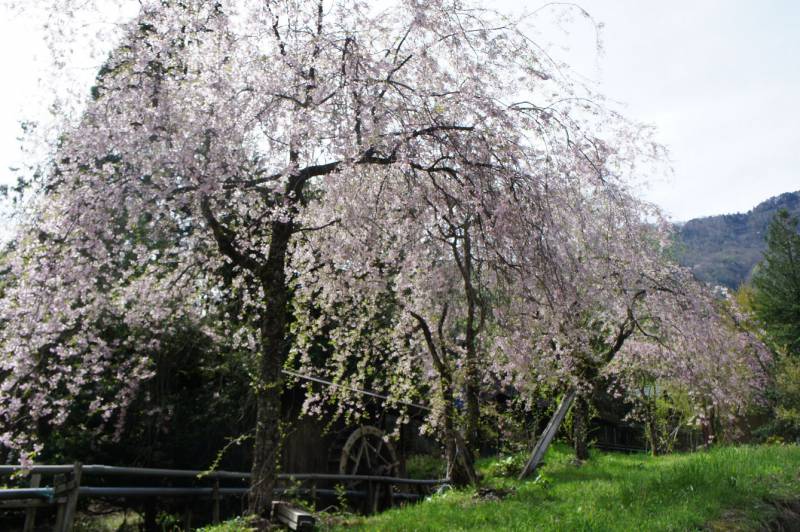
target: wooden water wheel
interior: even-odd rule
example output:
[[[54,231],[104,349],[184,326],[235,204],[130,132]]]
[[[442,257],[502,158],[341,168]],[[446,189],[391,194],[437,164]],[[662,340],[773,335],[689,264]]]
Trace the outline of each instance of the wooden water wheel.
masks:
[[[396,477],[400,475],[400,462],[393,446],[383,431],[373,426],[361,426],[352,432],[347,439],[342,448],[339,461],[339,473],[345,475],[362,475]],[[391,507],[393,500],[393,488],[390,484],[362,481],[354,481],[347,484],[347,490],[362,491],[366,493],[366,498],[364,508],[367,513],[373,513]]]

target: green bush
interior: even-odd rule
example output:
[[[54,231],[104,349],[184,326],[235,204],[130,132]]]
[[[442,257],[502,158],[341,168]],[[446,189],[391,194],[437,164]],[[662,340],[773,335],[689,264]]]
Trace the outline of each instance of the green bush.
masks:
[[[197,532],[255,532],[256,528],[251,525],[249,519],[246,517],[237,517],[237,518],[215,525],[211,525],[197,529]]]
[[[519,475],[524,467],[528,458],[527,453],[518,453],[516,454],[500,457],[488,463],[484,469],[485,474],[490,477],[515,477]]]
[[[406,461],[406,474],[408,478],[421,479],[433,479],[444,478],[446,471],[446,466],[445,462],[441,457],[429,455],[419,454],[408,457]]]

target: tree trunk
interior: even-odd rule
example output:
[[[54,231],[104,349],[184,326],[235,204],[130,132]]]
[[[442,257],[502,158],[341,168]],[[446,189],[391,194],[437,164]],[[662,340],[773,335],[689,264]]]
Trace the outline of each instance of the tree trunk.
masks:
[[[656,456],[660,454],[659,435],[657,414],[656,414],[654,405],[647,405],[647,417],[645,421],[645,425],[647,433],[647,438],[651,448],[651,455]]]
[[[703,440],[703,444],[705,448],[708,448],[716,441],[715,420],[714,410],[713,407],[707,410],[707,414],[701,425]]]
[[[480,377],[478,373],[475,349],[470,349],[468,344],[466,361],[465,390],[466,401],[465,432],[466,433],[465,444],[472,453],[480,453],[480,414],[479,391],[479,383]]]
[[[658,431],[656,425],[656,421],[651,417],[646,423],[648,435],[648,439],[650,444],[651,449],[651,455],[656,457],[659,453],[658,436]]]
[[[474,466],[474,458],[461,435],[454,430],[449,432],[449,437],[447,437],[446,454],[448,477],[453,485],[458,486],[477,485],[478,479]]]
[[[411,315],[416,319],[423,334],[433,363],[439,377],[439,392],[444,406],[442,423],[443,425],[442,436],[447,464],[447,475],[452,483],[458,485],[477,484],[472,453],[455,427],[455,405],[452,375],[445,359],[447,351],[443,344],[441,348],[441,353],[434,340],[429,326],[424,318],[411,310]],[[445,303],[440,317],[439,336],[442,337],[441,328],[447,313],[447,303]]]
[[[479,328],[483,325],[478,323],[477,313],[479,305],[479,300],[473,282],[473,262],[470,232],[470,224],[464,224],[464,243],[461,274],[463,278],[467,307],[465,338],[465,399],[466,407],[465,430],[466,434],[465,443],[471,452],[475,453],[479,452],[480,436],[480,377],[478,357],[478,342]],[[458,250],[454,247],[454,253],[458,261]]]
[[[588,427],[589,405],[587,399],[582,396],[577,396],[573,412],[573,441],[576,458],[580,460],[585,460],[589,458],[588,447]]]
[[[273,489],[275,485],[281,440],[281,416],[282,368],[287,352],[286,337],[288,292],[285,276],[288,244],[292,234],[292,222],[273,222],[269,253],[261,277],[265,300],[265,309],[261,324],[261,350],[255,390],[257,413],[251,483],[249,497],[249,513],[267,517],[271,509]]]
[[[447,476],[454,485],[458,486],[473,485],[477,484],[477,477],[474,467],[474,460],[472,452],[455,427],[454,418],[452,407],[453,403],[453,395],[449,379],[441,377],[440,381],[445,408],[443,421],[444,427],[445,456],[447,464]]]

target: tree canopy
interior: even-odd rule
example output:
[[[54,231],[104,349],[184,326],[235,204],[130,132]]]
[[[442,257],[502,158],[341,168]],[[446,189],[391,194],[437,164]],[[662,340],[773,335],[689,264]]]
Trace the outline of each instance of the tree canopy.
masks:
[[[357,2],[142,0],[136,17],[126,24],[86,97],[84,111],[58,137],[38,198],[8,260],[10,272],[0,312],[3,321],[0,414],[4,423],[3,444],[26,448],[36,444],[35,424],[65,424],[75,396],[92,396],[91,409],[118,416],[151,373],[149,354],[177,322],[202,324],[210,311],[223,318],[209,334],[253,355],[248,370],[257,407],[251,509],[257,513],[269,508],[280,441],[280,391],[288,353],[309,347],[288,330],[299,301],[314,302],[316,324],[337,317],[325,330],[335,351],[327,366],[337,378],[365,354],[358,321],[375,317],[380,294],[390,294],[398,312],[385,314],[390,333],[381,355],[397,370],[387,386],[395,398],[408,393],[421,370],[438,374],[443,411],[452,410],[454,394],[475,402],[479,390],[500,381],[524,391],[535,382],[587,387],[596,371],[643,364],[685,382],[710,403],[732,403],[725,386],[737,394],[754,381],[730,368],[756,369],[749,344],[717,326],[714,298],[664,258],[669,236],[657,210],[633,197],[629,185],[662,153],[642,128],[627,121],[545,55],[515,20],[459,2],[397,2],[384,9]],[[118,394],[99,393],[97,383],[121,382]],[[129,349],[122,362],[111,355],[119,345]],[[736,359],[709,377],[705,369]],[[110,323],[123,325],[115,336],[105,334]],[[51,0],[60,11],[72,5],[69,0]],[[342,315],[348,305],[371,310]],[[444,439],[458,438],[455,429],[445,429]]]

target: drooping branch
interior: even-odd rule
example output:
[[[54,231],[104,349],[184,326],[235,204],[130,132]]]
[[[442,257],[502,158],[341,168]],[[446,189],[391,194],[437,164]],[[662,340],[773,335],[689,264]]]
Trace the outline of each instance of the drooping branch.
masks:
[[[257,275],[261,268],[261,264],[257,261],[245,253],[241,252],[237,247],[235,241],[235,234],[228,228],[218,221],[211,209],[210,200],[206,195],[201,200],[201,211],[208,225],[211,230],[220,252],[227,257],[236,265]]]
[[[440,356],[431,332],[426,320],[419,314],[413,311],[409,311],[410,315],[417,321],[419,330],[421,330],[430,354],[435,365],[440,375],[449,374],[443,360]]]
[[[626,340],[634,333],[637,328],[638,323],[635,317],[633,310],[634,304],[647,294],[646,290],[639,290],[634,296],[627,310],[626,317],[619,325],[614,342],[604,354],[602,358],[608,364],[623,347]]]

